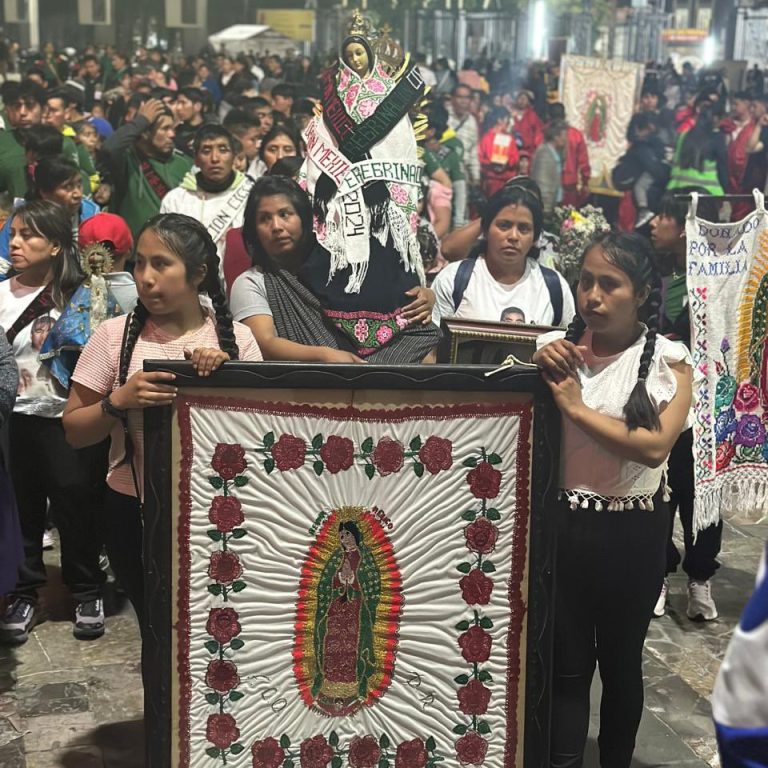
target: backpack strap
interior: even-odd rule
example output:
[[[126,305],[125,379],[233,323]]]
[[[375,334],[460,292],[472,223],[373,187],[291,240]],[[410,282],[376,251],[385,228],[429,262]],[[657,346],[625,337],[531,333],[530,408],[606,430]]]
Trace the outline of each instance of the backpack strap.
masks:
[[[562,321],[563,303],[563,296],[562,285],[558,274],[555,270],[540,265],[540,269],[548,291],[554,314],[553,321],[553,326],[560,326]]]
[[[469,256],[460,263],[456,273],[452,295],[454,313],[458,310],[475,266],[477,257]]]

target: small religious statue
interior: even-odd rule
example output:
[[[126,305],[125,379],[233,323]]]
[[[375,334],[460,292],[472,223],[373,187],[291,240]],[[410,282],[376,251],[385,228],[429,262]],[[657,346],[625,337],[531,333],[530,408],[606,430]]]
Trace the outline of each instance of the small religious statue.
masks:
[[[307,259],[302,276],[323,307],[326,316],[351,344],[356,354],[364,358],[374,355],[377,362],[420,362],[436,345],[440,331],[432,324],[411,324],[402,311],[415,300],[435,300],[426,287],[417,233],[421,170],[410,112],[423,98],[425,86],[419,72],[387,34],[374,38],[368,21],[355,11],[339,51],[338,63],[322,74],[322,111],[313,118],[306,130],[307,155],[301,176],[312,199],[317,245]]]

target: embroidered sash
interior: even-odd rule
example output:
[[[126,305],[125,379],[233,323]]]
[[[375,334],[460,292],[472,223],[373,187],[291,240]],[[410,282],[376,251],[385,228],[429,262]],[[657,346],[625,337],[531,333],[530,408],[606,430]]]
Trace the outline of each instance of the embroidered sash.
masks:
[[[207,229],[214,242],[218,243],[221,238],[225,237],[232,225],[233,220],[237,215],[246,203],[251,189],[254,183],[250,177],[246,177],[240,185],[230,196],[224,206],[208,225]]]
[[[47,314],[54,306],[50,283],[35,297],[13,324],[6,332],[7,341],[12,344],[15,338],[21,330],[43,314]]]
[[[142,173],[152,189],[161,201],[170,190],[170,189],[152,166],[148,160],[143,159],[139,162]]]

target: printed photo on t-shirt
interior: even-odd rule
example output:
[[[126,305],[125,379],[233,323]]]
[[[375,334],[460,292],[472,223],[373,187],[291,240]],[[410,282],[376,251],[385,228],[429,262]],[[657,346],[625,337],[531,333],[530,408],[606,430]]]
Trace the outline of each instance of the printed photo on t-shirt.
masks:
[[[500,322],[515,324],[522,324],[526,323],[525,313],[521,308],[512,306],[514,307],[508,307],[503,310],[500,317]]]

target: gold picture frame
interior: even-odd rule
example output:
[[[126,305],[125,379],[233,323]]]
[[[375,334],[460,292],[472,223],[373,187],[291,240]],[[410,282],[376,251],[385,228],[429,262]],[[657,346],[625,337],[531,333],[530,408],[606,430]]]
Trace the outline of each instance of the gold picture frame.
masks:
[[[478,321],[455,318],[447,318],[442,321],[441,326],[443,333],[442,340],[438,350],[438,363],[465,364],[500,365],[511,354],[521,362],[529,362],[536,349],[536,338],[542,334],[559,329],[553,326],[486,321]]]

